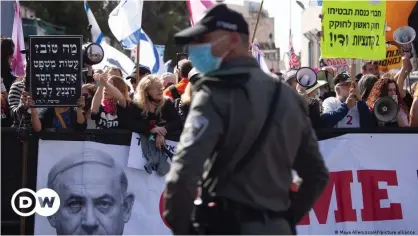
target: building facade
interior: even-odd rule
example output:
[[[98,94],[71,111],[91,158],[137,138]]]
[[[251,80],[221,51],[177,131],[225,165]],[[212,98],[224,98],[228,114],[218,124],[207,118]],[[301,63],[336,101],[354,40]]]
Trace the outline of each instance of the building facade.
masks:
[[[258,43],[262,51],[263,51],[266,63],[269,68],[272,68],[276,71],[280,70],[280,49],[276,48],[274,34],[274,18],[269,16],[267,10],[262,9],[258,25],[254,42]],[[253,35],[257,20],[258,13],[260,8],[260,2],[244,1],[244,5],[237,5],[231,4],[227,6],[232,9],[242,14],[248,23],[250,32],[250,40],[252,40]]]
[[[321,56],[319,31],[321,31],[321,20],[319,16],[322,11],[322,7],[309,4],[302,14],[302,23],[301,30],[304,37],[302,37],[301,48],[302,53],[301,58],[301,66],[315,68],[319,67],[319,60]]]

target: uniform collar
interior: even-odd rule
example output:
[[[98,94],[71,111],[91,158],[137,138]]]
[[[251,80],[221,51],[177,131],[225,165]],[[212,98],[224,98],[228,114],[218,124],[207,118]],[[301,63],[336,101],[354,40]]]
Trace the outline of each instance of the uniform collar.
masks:
[[[257,60],[253,57],[247,56],[243,57],[239,57],[226,61],[222,62],[220,69],[228,69],[236,67],[259,67]]]

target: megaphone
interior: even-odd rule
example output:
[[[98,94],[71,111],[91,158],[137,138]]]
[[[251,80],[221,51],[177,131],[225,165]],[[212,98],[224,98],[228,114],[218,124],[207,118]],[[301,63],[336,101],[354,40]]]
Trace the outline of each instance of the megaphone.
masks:
[[[296,81],[302,86],[306,88],[310,87],[316,84],[317,80],[317,76],[316,72],[312,69],[308,67],[301,67],[296,73]]]
[[[398,113],[398,105],[396,101],[390,97],[386,96],[379,99],[375,102],[373,111],[375,116],[380,122],[385,122],[383,123],[389,122],[395,119]]]
[[[104,49],[99,44],[95,43],[88,43],[83,45],[83,60],[84,64],[91,65],[95,65],[100,63],[104,58]]]
[[[394,40],[401,46],[405,56],[409,56],[410,59],[412,56],[412,49],[413,45],[412,43],[414,40],[416,36],[416,32],[415,31],[412,27],[408,26],[403,26],[396,29],[393,36]]]

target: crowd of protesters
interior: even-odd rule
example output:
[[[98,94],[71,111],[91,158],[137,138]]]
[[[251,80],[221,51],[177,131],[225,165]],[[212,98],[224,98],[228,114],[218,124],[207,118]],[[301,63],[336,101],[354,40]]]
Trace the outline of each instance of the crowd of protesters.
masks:
[[[2,127],[25,128],[36,132],[44,130],[57,129],[72,129],[76,131],[82,131],[86,129],[125,129],[145,135],[154,137],[157,148],[162,149],[166,135],[179,135],[188,113],[192,98],[192,83],[199,77],[199,73],[193,66],[191,61],[184,59],[179,62],[175,72],[161,75],[152,74],[148,67],[140,66],[138,70],[134,68],[132,74],[124,78],[120,69],[112,67],[101,70],[93,70],[90,66],[85,73],[82,88],[82,95],[79,99],[76,108],[33,108],[33,101],[25,86],[25,78],[15,77],[11,72],[10,62],[13,57],[14,45],[12,39],[4,38],[1,43],[2,54],[1,69],[1,101]],[[307,88],[300,86],[296,80],[296,70],[291,70],[286,73],[276,73],[278,79],[283,80],[307,100],[309,115],[314,128],[371,128],[385,126],[403,127],[418,126],[418,90],[415,83],[409,89],[405,89],[405,81],[412,68],[409,59],[404,59],[401,70],[395,74],[391,73],[380,74],[377,61],[368,61],[363,63],[361,75],[351,75],[347,72],[343,72],[334,76],[336,70],[331,67],[322,68],[330,77],[329,81],[319,79],[314,86]],[[375,116],[373,111],[376,100],[386,96],[393,98],[398,104],[399,110],[395,119],[390,122],[382,123]]]
[[[308,102],[309,111],[309,115],[314,128],[318,129],[339,128],[359,128],[370,129],[381,127],[414,127],[418,126],[418,91],[415,83],[408,87],[405,82],[412,69],[411,63],[409,59],[403,58],[402,68],[396,73],[390,72],[382,74],[379,71],[378,61],[364,61],[362,67],[362,73],[358,75],[352,75],[348,72],[342,72],[334,76],[335,72],[335,68],[329,67],[322,68],[330,77],[329,81],[323,81],[319,80],[315,85],[309,88],[304,88],[297,83],[296,74],[296,70],[289,71],[287,74],[276,74],[281,77],[301,95],[305,97]],[[382,122],[375,114],[374,107],[379,98],[389,97],[394,100],[398,105],[398,110],[394,119],[388,122]]]

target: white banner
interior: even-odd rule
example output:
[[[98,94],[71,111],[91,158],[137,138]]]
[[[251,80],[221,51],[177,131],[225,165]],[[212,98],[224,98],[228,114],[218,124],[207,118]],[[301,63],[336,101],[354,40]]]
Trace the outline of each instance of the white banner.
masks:
[[[348,134],[336,138],[320,141],[320,148],[330,172],[330,182],[325,191],[309,214],[302,221],[298,227],[298,234],[418,234],[418,206],[415,201],[418,197],[418,147],[418,134]],[[129,147],[77,141],[40,141],[39,144],[37,190],[47,186],[48,176],[53,166],[67,158],[83,157],[87,158],[109,156],[122,167],[128,179],[126,196],[131,192],[134,197],[134,203],[117,204],[111,201],[105,204],[95,204],[94,199],[103,196],[113,196],[118,193],[122,181],[118,181],[121,175],[116,168],[109,168],[113,173],[96,162],[88,162],[77,164],[73,161],[67,162],[67,166],[60,164],[55,178],[49,179],[61,199],[61,206],[52,223],[45,217],[36,215],[35,224],[35,234],[53,234],[57,232],[63,234],[132,234],[167,234],[171,233],[163,221],[161,215],[162,206],[161,197],[164,187],[164,179],[153,174],[151,175],[139,168],[128,168]],[[78,203],[74,203],[66,198],[77,194],[81,195]],[[85,226],[84,217],[90,217],[90,227]],[[135,159],[141,160],[140,150],[136,149]],[[144,164],[134,164],[140,167]]]
[[[411,234],[410,231],[418,233],[418,206],[415,201],[418,197],[418,157],[418,147],[415,142],[418,138],[418,134],[348,134],[319,142],[320,148],[330,173],[330,180],[328,186],[311,211],[299,224],[298,229],[298,234],[385,234],[383,232],[394,234]]]
[[[84,141],[47,141],[39,140],[37,180],[37,189],[47,188],[48,178],[52,181],[52,188],[59,194],[61,201],[60,210],[52,217],[35,216],[35,235],[86,235],[90,234],[97,235],[139,235],[171,234],[170,230],[165,225],[159,213],[161,195],[164,188],[164,178],[154,174],[150,175],[146,171],[128,168],[129,146],[110,145]],[[113,159],[117,166],[121,166],[123,170],[122,174],[107,161],[109,157]],[[123,191],[121,177],[124,173],[127,178],[127,191]],[[133,205],[129,200],[134,198]],[[63,163],[68,158],[69,162]],[[51,170],[56,166],[54,171]]]

